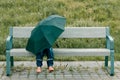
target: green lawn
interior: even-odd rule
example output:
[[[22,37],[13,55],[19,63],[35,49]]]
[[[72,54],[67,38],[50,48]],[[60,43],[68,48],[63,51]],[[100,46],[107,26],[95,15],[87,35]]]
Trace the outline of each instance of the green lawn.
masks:
[[[0,54],[5,54],[5,41],[8,34],[9,28],[11,26],[35,26],[38,22],[52,14],[57,14],[66,17],[67,20],[66,25],[67,26],[80,26],[78,27],[85,26],[89,26],[87,27],[96,26],[109,26],[111,35],[114,37],[115,45],[115,55],[117,60],[119,60],[120,46],[120,36],[119,38],[120,30],[120,24],[119,26],[120,20],[120,0],[0,0]],[[95,42],[96,40],[91,40],[93,39],[88,40],[86,39],[82,40],[69,40],[65,39],[67,40],[59,40],[55,43],[58,43],[60,47],[67,47],[64,44],[65,43],[72,43],[67,46],[68,48],[69,47],[104,47],[104,40],[99,40],[96,42]],[[26,45],[27,44],[22,42],[25,42],[20,40],[15,40],[15,42],[18,41],[17,44],[14,45],[14,47],[25,47]],[[74,41],[78,41],[81,45],[79,46],[76,44],[74,44]],[[90,44],[86,46],[85,46],[86,44]],[[55,44],[54,47],[56,47]],[[98,44],[99,42],[99,46]]]

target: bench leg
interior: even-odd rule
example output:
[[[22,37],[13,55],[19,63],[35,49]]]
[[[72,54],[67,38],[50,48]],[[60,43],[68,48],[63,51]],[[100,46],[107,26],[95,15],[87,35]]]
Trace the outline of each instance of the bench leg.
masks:
[[[15,66],[14,65],[14,59],[12,55],[10,58],[11,63],[11,67]]]
[[[114,74],[114,50],[111,50],[110,57],[111,62],[110,60],[111,63],[110,74],[112,77]]]
[[[108,56],[105,56],[105,67],[108,67]]]
[[[10,51],[8,49],[6,52],[6,74],[8,77],[11,73],[11,69],[10,71],[11,68],[10,57]]]

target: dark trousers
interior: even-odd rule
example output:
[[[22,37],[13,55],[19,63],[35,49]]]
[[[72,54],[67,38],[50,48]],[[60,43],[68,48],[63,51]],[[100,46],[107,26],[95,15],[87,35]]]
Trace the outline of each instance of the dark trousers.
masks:
[[[38,53],[36,56],[36,61],[37,67],[41,67],[43,64],[42,65],[43,58],[46,54],[47,58],[47,66],[50,67],[48,66],[53,66],[54,55],[53,52],[52,48],[48,48],[44,50],[43,51]]]

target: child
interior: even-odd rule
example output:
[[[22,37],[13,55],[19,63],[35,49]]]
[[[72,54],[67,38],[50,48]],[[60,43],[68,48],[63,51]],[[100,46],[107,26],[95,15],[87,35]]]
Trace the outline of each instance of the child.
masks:
[[[50,72],[54,71],[53,64],[54,55],[52,49],[53,48],[48,48],[44,49],[41,53],[40,51],[37,55],[36,53],[36,60],[37,68],[36,72],[39,73],[42,71],[41,66],[42,68],[42,63],[44,55],[48,56],[47,57],[47,64],[49,72]]]

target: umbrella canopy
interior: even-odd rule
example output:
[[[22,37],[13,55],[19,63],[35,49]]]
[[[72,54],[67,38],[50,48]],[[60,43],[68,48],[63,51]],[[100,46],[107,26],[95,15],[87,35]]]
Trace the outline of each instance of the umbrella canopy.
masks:
[[[38,25],[32,30],[30,38],[28,40],[27,47],[26,45],[26,50],[27,50],[33,53],[34,54],[36,54],[43,50],[47,48],[49,48],[53,45],[56,40],[64,30],[64,28],[66,20],[64,17],[57,15],[52,15],[38,23]]]

